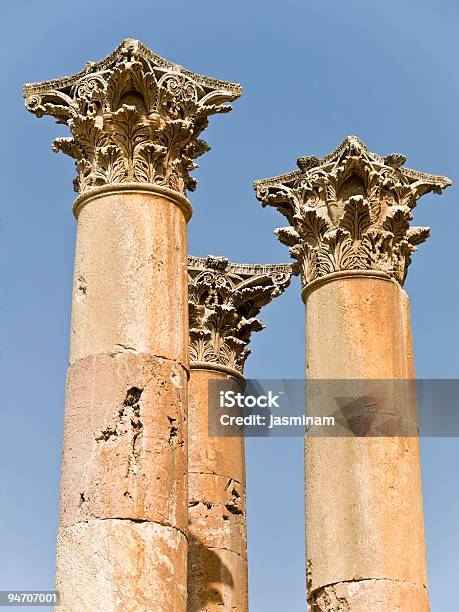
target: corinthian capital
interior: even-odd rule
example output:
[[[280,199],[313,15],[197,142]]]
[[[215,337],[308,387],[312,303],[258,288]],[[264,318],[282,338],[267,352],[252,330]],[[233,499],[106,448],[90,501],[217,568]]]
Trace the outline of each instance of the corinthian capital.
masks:
[[[189,293],[190,359],[192,364],[213,364],[230,368],[242,374],[245,361],[250,352],[247,348],[252,332],[262,330],[264,326],[257,317],[263,306],[282,293],[289,284],[291,277],[291,266],[287,264],[264,265],[236,264],[229,262],[226,258],[210,256],[206,258],[188,257]]]
[[[99,62],[88,62],[83,70],[72,76],[23,86],[26,108],[39,117],[51,114],[59,123],[68,125],[73,135],[69,138],[56,138],[52,149],[69,155],[75,159],[78,175],[75,181],[75,190],[81,194],[94,187],[106,184],[140,182],[165,186],[181,193],[195,189],[196,181],[188,175],[197,166],[193,160],[210,149],[206,142],[197,138],[207,125],[209,115],[230,111],[231,107],[222,103],[238,98],[243,93],[239,85],[195,74],[158,56],[136,40],[127,39],[117,47],[113,53]]]
[[[418,172],[404,167],[405,157],[399,153],[382,157],[369,151],[361,140],[351,135],[334,151],[322,159],[315,157],[302,157],[297,160],[299,170],[253,183],[257,197],[264,205],[275,206],[287,219],[291,226],[277,229],[276,234],[281,242],[289,247],[291,255],[296,260],[295,271],[301,273],[304,285],[331,273],[346,270],[375,270],[382,271],[403,285],[411,259],[411,255],[418,245],[426,240],[431,230],[427,227],[410,227],[413,209],[421,196],[432,191],[438,194],[452,182],[447,178]]]

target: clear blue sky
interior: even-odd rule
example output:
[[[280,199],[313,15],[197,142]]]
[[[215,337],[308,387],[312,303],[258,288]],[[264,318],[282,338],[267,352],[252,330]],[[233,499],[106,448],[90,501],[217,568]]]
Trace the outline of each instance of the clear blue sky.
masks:
[[[284,222],[274,209],[262,209],[252,192],[251,181],[293,169],[298,155],[328,153],[348,134],[357,134],[377,153],[403,152],[412,168],[457,177],[459,136],[458,4],[456,0],[313,1],[307,0],[159,1],[80,0],[72,3],[55,0],[32,2],[2,0],[2,150],[1,259],[2,273],[2,385],[0,463],[0,589],[51,589],[53,582],[65,378],[68,356],[70,307],[75,230],[71,209],[74,169],[71,159],[51,153],[51,139],[67,132],[49,119],[38,120],[23,109],[21,84],[70,74],[80,69],[86,61],[102,59],[125,37],[139,38],[154,51],[197,72],[243,83],[244,94],[230,115],[212,118],[205,137],[214,149],[200,159],[198,191],[190,196],[195,212],[189,227],[190,252],[196,255],[216,254],[244,262],[288,261],[287,250],[273,237],[273,228]],[[299,612],[305,609],[304,588],[302,439],[249,439],[247,446],[251,612]],[[457,234],[459,207],[456,185],[441,197],[424,196],[415,212],[417,224],[432,226],[432,237],[415,255],[406,286],[412,300],[412,319],[418,377],[456,378],[459,370],[457,301],[459,297]],[[451,610],[451,588],[459,579],[457,518],[459,514],[458,473],[459,441],[447,438],[423,440],[423,476],[432,612]],[[262,312],[267,329],[254,340],[246,372],[249,377],[303,377],[304,315],[297,282],[285,294]]]

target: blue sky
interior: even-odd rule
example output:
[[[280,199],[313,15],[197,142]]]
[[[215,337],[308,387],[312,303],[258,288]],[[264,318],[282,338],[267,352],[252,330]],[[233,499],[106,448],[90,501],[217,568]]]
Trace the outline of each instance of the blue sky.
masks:
[[[200,160],[198,191],[190,196],[195,211],[189,226],[190,253],[197,255],[213,254],[244,262],[288,261],[287,249],[276,242],[272,229],[284,222],[274,209],[262,209],[252,192],[251,181],[294,169],[298,155],[324,155],[336,147],[347,134],[357,133],[376,153],[404,152],[409,167],[456,178],[459,120],[458,38],[459,8],[455,0],[311,1],[306,0],[217,2],[84,0],[74,3],[51,0],[33,3],[2,0],[3,78],[1,84],[3,146],[0,151],[3,174],[1,215],[2,319],[2,437],[0,448],[1,512],[0,531],[0,589],[52,589],[64,394],[67,361],[75,224],[71,213],[73,161],[51,152],[51,139],[67,132],[49,119],[38,120],[23,109],[21,84],[74,73],[88,61],[102,59],[125,37],[138,38],[156,52],[197,72],[242,83],[245,92],[230,115],[214,117],[204,137],[214,148]],[[302,439],[249,439],[247,446],[251,612],[304,611],[304,543]],[[432,226],[432,238],[415,254],[406,285],[411,300],[417,376],[429,378],[457,378],[459,369],[458,340],[457,186],[452,187],[441,197],[425,196],[416,208],[416,224]],[[423,440],[423,478],[432,612],[450,609],[451,585],[459,578],[459,537],[454,523],[459,511],[457,485],[459,441],[447,438]],[[304,312],[296,282],[261,314],[268,328],[254,339],[246,371],[247,377],[302,377],[304,372]]]

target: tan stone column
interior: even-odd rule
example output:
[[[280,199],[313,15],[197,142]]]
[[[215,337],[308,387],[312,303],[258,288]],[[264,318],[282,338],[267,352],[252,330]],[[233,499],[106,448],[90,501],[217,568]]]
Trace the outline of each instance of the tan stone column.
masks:
[[[243,366],[250,351],[246,347],[253,331],[259,331],[264,327],[257,318],[261,308],[282,292],[289,283],[291,275],[291,265],[238,265],[220,257],[209,257],[205,259],[189,257],[190,337],[191,376],[189,383],[189,538],[188,561],[188,612],[213,612],[224,610],[247,612],[248,606],[246,512],[244,437],[209,437],[208,382],[221,380],[234,387],[236,393],[244,387]]]
[[[220,104],[241,94],[239,86],[196,75],[155,55],[137,41],[127,40],[101,62],[87,64],[83,71],[71,77],[25,86],[26,107],[38,116],[48,114],[69,125],[73,137],[54,141],[54,148],[75,157],[78,175],[74,185],[79,193],[73,209],[78,222],[73,295],[70,361],[66,401],[61,488],[61,506],[57,556],[57,583],[62,611],[182,611],[186,610],[187,518],[187,380],[189,376],[186,227],[192,211],[184,191],[195,187],[188,173],[195,165],[191,160],[206,151],[205,143],[197,139],[210,114],[230,109]]]
[[[432,190],[438,193],[451,183],[447,178],[428,175],[404,168],[405,157],[392,154],[384,158],[369,152],[359,139],[349,136],[335,152],[322,159],[307,157],[298,159],[299,171],[256,182],[257,195],[262,202],[276,207],[289,219],[290,227],[276,230],[279,239],[289,246],[303,280],[303,296],[306,306],[306,375],[309,380],[324,379],[394,380],[414,378],[414,370],[408,298],[402,287],[412,253],[429,235],[429,228],[412,228],[409,224],[417,199]],[[429,610],[427,584],[418,437],[408,437],[403,429],[400,436],[370,437],[307,437],[305,444],[307,584],[309,609],[313,612],[327,611],[384,612],[391,610],[418,612]],[[381,404],[390,402],[391,386],[387,382]]]

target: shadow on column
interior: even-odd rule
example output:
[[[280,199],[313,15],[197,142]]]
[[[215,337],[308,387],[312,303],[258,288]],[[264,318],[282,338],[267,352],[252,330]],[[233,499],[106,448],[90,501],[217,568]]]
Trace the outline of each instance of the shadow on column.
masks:
[[[202,612],[210,604],[222,606],[225,604],[222,590],[226,591],[234,586],[233,576],[228,568],[214,551],[208,548],[198,539],[190,534],[188,542],[188,599],[187,612]],[[219,585],[226,586],[224,589],[219,588]]]

